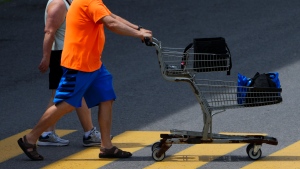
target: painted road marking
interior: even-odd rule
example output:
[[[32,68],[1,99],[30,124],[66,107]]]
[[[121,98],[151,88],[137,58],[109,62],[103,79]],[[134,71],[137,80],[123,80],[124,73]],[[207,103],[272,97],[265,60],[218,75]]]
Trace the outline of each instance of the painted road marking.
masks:
[[[287,147],[280,150],[270,155],[260,159],[242,168],[245,169],[255,169],[259,168],[268,169],[275,169],[273,168],[280,169],[289,169],[300,168],[300,141],[297,142],[292,144]]]
[[[161,168],[166,169],[172,169],[193,168],[197,168],[206,164],[218,158],[235,150],[244,146],[246,144],[198,144],[193,146],[192,146],[180,152],[165,158],[163,161],[157,162],[145,168],[146,169],[157,169]],[[167,151],[166,154],[167,156]]]
[[[1,163],[12,158],[21,154],[23,154],[23,152],[19,147],[17,141],[19,138],[23,137],[23,136],[31,131],[31,129],[29,129],[22,132],[12,136],[4,139],[0,141],[0,154],[1,152],[0,159],[0,163]],[[77,131],[75,130],[56,130],[56,132],[59,136],[63,136],[71,133]]]
[[[44,169],[62,169],[60,168],[68,169],[68,168],[72,169],[76,169],[89,168],[89,169],[98,168],[102,167],[118,159],[99,159],[98,155],[100,151],[98,147],[91,147],[86,149],[63,159],[44,167]],[[123,133],[114,137],[112,141],[114,145],[123,150],[128,151],[132,153],[144,148],[149,145],[160,140],[160,134],[164,133],[168,134],[170,132],[164,131],[127,131]]]
[[[175,154],[168,155],[168,150],[166,153],[167,157],[161,162],[155,162],[153,159],[153,164],[146,167],[146,169],[159,168],[170,168],[174,169],[179,168],[198,168],[241,147],[247,144],[231,144],[196,144]],[[290,168],[288,169],[299,168],[300,164],[300,141],[299,141],[270,155],[260,159],[242,168],[245,169],[254,169],[258,168],[271,169],[276,168],[283,169]],[[87,168],[99,168],[113,162],[118,159],[98,159],[99,147],[91,147],[84,150],[49,165],[43,168]],[[126,151],[135,152],[148,146],[160,140],[159,135],[163,133],[168,134],[168,131],[127,131],[114,137],[113,144]],[[17,140],[31,130],[29,129],[0,141],[0,163],[8,160],[23,153],[17,144]],[[60,137],[66,135],[76,131],[77,130],[55,130]],[[249,135],[250,133],[222,133],[222,134],[237,135]],[[254,135],[266,135],[262,133],[251,133]],[[149,156],[152,154],[149,151]]]

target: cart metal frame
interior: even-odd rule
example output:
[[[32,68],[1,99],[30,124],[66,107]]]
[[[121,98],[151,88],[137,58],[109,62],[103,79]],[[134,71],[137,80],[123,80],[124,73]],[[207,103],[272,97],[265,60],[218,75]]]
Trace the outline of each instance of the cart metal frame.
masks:
[[[201,62],[216,62],[217,54],[205,53],[192,53],[191,50],[184,52],[184,48],[170,48],[161,46],[161,42],[154,38],[148,44],[148,46],[155,46],[161,73],[164,79],[174,82],[186,82],[190,84],[199,103],[203,114],[203,127],[202,132],[172,129],[169,134],[160,134],[161,140],[152,145],[152,158],[156,161],[162,161],[165,157],[166,151],[174,144],[181,144],[226,143],[249,143],[246,149],[249,159],[256,160],[260,158],[262,153],[261,149],[262,143],[273,145],[277,145],[278,143],[277,139],[273,137],[257,134],[234,135],[226,134],[216,134],[212,132],[212,117],[217,114],[226,111],[226,109],[241,108],[274,104],[278,103],[282,101],[281,94],[282,89],[266,88],[260,89],[259,91],[255,90],[251,87],[237,86],[236,82],[229,81],[202,79],[196,79],[196,74],[201,72],[194,71],[195,67],[193,65],[194,60],[193,56],[198,55],[208,55],[204,58],[212,58]],[[237,92],[237,88],[242,88],[243,92],[239,93]],[[182,59],[184,55],[184,66],[182,66]],[[236,99],[241,99],[242,103],[238,103]],[[218,61],[224,63],[222,59]],[[198,70],[202,68],[201,68],[197,67]]]

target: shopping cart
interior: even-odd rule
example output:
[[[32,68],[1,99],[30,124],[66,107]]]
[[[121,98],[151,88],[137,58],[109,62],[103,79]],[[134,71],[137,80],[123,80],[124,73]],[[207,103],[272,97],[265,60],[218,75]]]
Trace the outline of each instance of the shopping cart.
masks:
[[[154,38],[152,40],[146,39],[146,45],[155,47],[158,58],[161,73],[165,80],[176,82],[186,82],[191,85],[202,110],[203,116],[203,127],[202,131],[194,131],[178,130],[176,129],[170,130],[170,134],[160,134],[161,140],[152,145],[152,158],[156,161],[162,161],[165,157],[166,151],[174,144],[181,144],[226,143],[249,143],[246,149],[249,159],[256,160],[260,158],[262,154],[261,147],[263,143],[273,145],[279,144],[276,138],[260,134],[232,134],[218,134],[212,133],[212,117],[217,114],[226,111],[226,109],[241,108],[268,105],[280,103],[282,100],[281,94],[282,88],[257,88],[241,86],[237,86],[237,82],[219,80],[199,79],[195,78],[197,73],[220,70],[223,71],[229,71],[231,65],[225,63],[229,63],[229,57],[221,57],[217,54],[205,53],[192,53],[192,48],[186,51],[182,48],[169,48],[161,46],[161,42]],[[201,62],[201,64],[194,64],[194,62]],[[213,65],[211,68],[204,65]],[[203,69],[206,71],[199,71],[199,69]],[[199,60],[199,58],[204,58],[203,60]],[[201,65],[196,68],[195,65]]]

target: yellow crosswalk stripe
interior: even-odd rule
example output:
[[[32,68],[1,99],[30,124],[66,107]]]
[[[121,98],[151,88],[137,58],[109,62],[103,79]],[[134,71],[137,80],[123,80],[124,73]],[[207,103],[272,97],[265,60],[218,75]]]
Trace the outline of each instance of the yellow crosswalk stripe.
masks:
[[[17,134],[7,138],[0,141],[0,163],[1,163],[14,157],[19,155],[23,153],[23,152],[19,147],[17,141],[19,138],[23,137],[23,136],[31,131],[31,129],[27,129],[29,130],[26,130]],[[59,136],[63,136],[71,133],[77,131],[75,130],[56,130],[56,132]]]
[[[239,148],[240,148],[246,144],[197,144],[195,145],[190,147],[180,152],[165,158],[163,161],[157,162],[145,168],[146,169],[173,169],[192,168],[197,168],[206,164],[215,159]],[[166,154],[167,156],[167,151]]]
[[[91,147],[70,156],[44,167],[44,169],[62,169],[60,168],[69,169],[77,169],[87,168],[91,169],[95,168],[99,168],[113,162],[118,159],[99,159],[98,155],[100,151],[98,147]],[[165,131],[127,131],[123,133],[114,137],[112,141],[114,145],[123,150],[131,152],[135,152],[139,150],[160,140],[160,133],[170,133]]]
[[[255,169],[259,168],[268,169],[275,169],[273,168],[280,169],[299,169],[300,163],[300,141],[297,142],[292,144],[287,147],[276,152],[270,155],[260,159],[242,168],[245,169]]]
[[[168,150],[166,153],[166,158],[160,162],[155,162],[153,159],[153,163],[144,169],[157,169],[161,168],[166,169],[170,168],[174,169],[189,168],[198,168],[212,161],[229,153],[246,145],[246,144],[231,144],[195,144],[175,154],[168,154]],[[253,162],[248,165],[243,167],[243,169],[254,169],[258,168],[271,169],[275,168],[280,169],[290,168],[288,169],[299,168],[300,164],[300,140],[272,154]],[[69,156],[44,167],[44,169],[58,169],[62,168],[66,169],[87,168],[91,169],[102,167],[113,162],[118,159],[98,159],[99,147],[90,147]],[[146,147],[160,140],[160,134],[169,134],[169,131],[127,131],[114,137],[113,144],[122,149],[133,153]],[[30,132],[30,129],[24,131],[7,138],[0,140],[0,163],[8,160],[23,153],[17,144],[17,140],[21,137]],[[77,130],[56,130],[56,133],[60,136],[66,135],[76,131]],[[252,135],[267,135],[263,133],[221,133],[219,134],[238,135]],[[151,156],[151,148],[149,148],[149,156]]]

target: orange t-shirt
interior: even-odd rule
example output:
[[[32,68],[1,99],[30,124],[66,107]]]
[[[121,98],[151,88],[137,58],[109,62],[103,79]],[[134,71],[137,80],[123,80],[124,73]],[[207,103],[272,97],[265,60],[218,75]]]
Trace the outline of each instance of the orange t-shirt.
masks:
[[[104,25],[101,23],[95,23],[104,17],[111,14],[110,10],[103,4],[102,0],[74,0],[68,11],[66,19],[66,29],[65,36],[64,45],[61,62],[61,66],[71,69],[77,70],[85,72],[92,72],[100,68],[102,63],[101,61],[101,57],[105,42]]]

